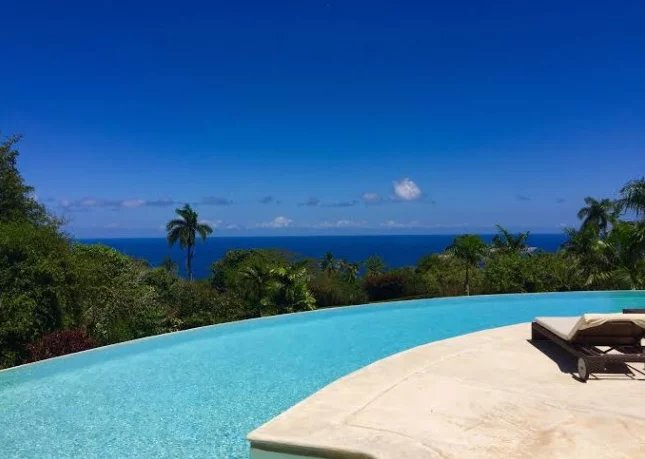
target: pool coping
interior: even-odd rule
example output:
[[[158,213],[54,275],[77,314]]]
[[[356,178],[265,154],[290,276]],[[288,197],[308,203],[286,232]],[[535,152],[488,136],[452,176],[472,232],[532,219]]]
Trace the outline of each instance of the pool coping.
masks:
[[[520,410],[539,401],[541,409],[557,412],[587,412],[585,416],[593,417],[593,397],[619,394],[617,407],[603,399],[602,414],[617,424],[631,424],[635,430],[645,426],[645,399],[629,401],[643,385],[636,381],[598,381],[582,384],[563,372],[545,355],[529,344],[530,323],[520,323],[476,332],[426,344],[387,357],[340,378],[248,434],[252,455],[254,450],[317,458],[378,459],[468,457],[498,457],[480,452],[463,454],[463,450],[456,453],[431,434],[413,436],[400,426],[402,417],[422,424],[431,423],[433,429],[454,433],[451,427],[460,424],[462,413],[448,406],[447,429],[435,415],[416,418],[417,401],[400,395],[411,388],[422,389],[425,381],[431,388],[444,387],[449,391],[479,386],[514,397]],[[499,372],[506,372],[507,361],[494,362],[491,368],[479,366],[478,380],[473,384],[459,367],[451,369],[452,361],[467,362],[471,359],[486,359],[478,350],[496,353],[498,348],[512,353],[520,370],[509,388],[499,384]],[[553,422],[552,428],[559,434],[569,435],[567,428],[582,436],[603,435],[579,425],[569,426]],[[464,398],[477,405],[475,393],[464,390]],[[571,401],[553,395],[559,390],[571,396]],[[556,451],[554,457],[566,457],[566,451]],[[480,435],[478,424],[474,422],[473,435]],[[444,386],[432,386],[435,380],[447,382]],[[534,426],[539,434],[540,421],[533,420]],[[603,457],[631,457],[622,453]],[[437,400],[438,412],[446,408]],[[536,387],[545,387],[542,394]],[[645,442],[645,432],[640,440]],[[613,438],[603,438],[610,443]]]

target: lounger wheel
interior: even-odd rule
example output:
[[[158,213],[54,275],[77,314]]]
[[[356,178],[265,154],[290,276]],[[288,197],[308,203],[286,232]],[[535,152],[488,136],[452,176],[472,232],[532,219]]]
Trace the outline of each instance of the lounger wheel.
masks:
[[[587,381],[590,375],[590,372],[589,363],[586,359],[581,357],[582,358],[579,358],[577,363],[578,373],[580,380],[585,381]]]

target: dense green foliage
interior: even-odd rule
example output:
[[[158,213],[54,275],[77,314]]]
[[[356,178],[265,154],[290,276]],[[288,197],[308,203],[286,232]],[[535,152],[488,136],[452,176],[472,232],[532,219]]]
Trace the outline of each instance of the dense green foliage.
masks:
[[[568,239],[558,253],[535,253],[527,247],[528,232],[515,235],[500,226],[490,246],[476,235],[459,235],[444,253],[423,256],[414,267],[388,269],[382,259],[371,256],[361,264],[326,255],[320,260],[303,260],[278,250],[232,250],[212,264],[210,279],[192,281],[191,263],[197,237],[206,238],[213,229],[198,221],[198,215],[189,205],[177,210],[178,218],[168,224],[168,241],[185,249],[188,279],[180,278],[175,261],[168,259],[156,268],[104,246],[75,244],[60,230],[57,222],[33,196],[33,189],[25,184],[17,168],[16,136],[0,142],[0,367],[150,335],[235,320],[372,301],[471,294],[645,288],[645,178],[628,182],[617,200],[587,198],[580,212],[581,228],[566,230]]]
[[[0,223],[0,365],[20,362],[26,355],[25,345],[44,334],[64,326],[77,314],[74,289],[69,287],[75,284],[75,277],[69,242],[59,235],[55,229],[48,226],[38,227],[23,221],[12,223]]]
[[[18,152],[15,148],[21,136],[11,136],[6,139],[0,139],[0,223],[21,221],[39,225],[56,223],[55,219],[48,215],[43,206],[39,204],[33,196],[33,188],[25,184],[17,168],[17,162]]]

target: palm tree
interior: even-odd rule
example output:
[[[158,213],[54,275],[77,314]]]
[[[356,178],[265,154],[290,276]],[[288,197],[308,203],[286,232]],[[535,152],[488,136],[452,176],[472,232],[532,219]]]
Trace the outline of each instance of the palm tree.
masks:
[[[263,309],[266,305],[267,301],[267,295],[272,277],[271,270],[262,265],[258,264],[253,266],[246,266],[240,270],[240,274],[250,298],[255,315],[261,315]]]
[[[642,179],[633,180],[627,183],[620,191],[621,195],[620,204],[626,209],[634,211],[637,216],[642,215],[645,219],[645,178],[640,178]]]
[[[315,299],[308,286],[310,278],[305,262],[286,266],[277,267],[270,270],[272,278],[270,290],[271,292],[271,299],[266,303],[272,303],[273,313],[281,313],[311,310],[315,309]]]
[[[341,260],[339,264],[340,269],[342,270],[344,274],[346,279],[351,283],[355,282],[358,278],[358,276],[360,269],[360,264],[356,263],[349,262],[345,260]]]
[[[614,227],[606,240],[602,242],[603,248],[602,254],[603,268],[596,276],[599,280],[609,280],[614,286],[618,281],[624,286],[632,289],[643,288],[645,284],[645,235],[645,226],[634,222],[619,222]]]
[[[492,239],[492,244],[494,248],[504,252],[515,253],[520,253],[527,249],[527,245],[526,243],[529,236],[529,232],[519,233],[516,237],[506,229],[500,225],[496,225],[498,232]]]
[[[167,234],[167,239],[170,246],[178,242],[181,248],[186,250],[186,268],[189,280],[193,280],[192,263],[197,233],[204,241],[214,230],[207,224],[198,222],[198,215],[188,203],[182,208],[175,209],[176,214],[181,218],[170,220],[166,226]]]
[[[568,239],[560,246],[566,253],[577,256],[586,256],[598,251],[601,246],[597,233],[592,228],[589,227],[578,230],[574,228],[565,228],[564,231]]]
[[[335,258],[332,252],[327,252],[321,262],[321,269],[329,274],[336,272],[338,269],[338,263]]]
[[[470,272],[471,268],[476,268],[485,256],[487,250],[487,246],[479,236],[470,234],[466,234],[455,238],[450,246],[445,250],[450,254],[464,263],[466,269],[464,286],[465,288],[466,295],[470,295]]]
[[[577,230],[574,228],[565,228],[564,232],[567,236],[567,240],[562,244],[561,248],[568,257],[572,265],[576,265],[585,279],[586,285],[591,285],[597,277],[598,273],[603,270],[603,254],[605,250],[605,244],[594,227],[588,226]]]
[[[386,269],[386,265],[382,258],[374,255],[369,257],[364,261],[364,265],[368,275],[382,274]]]
[[[609,199],[603,199],[599,201],[590,197],[586,197],[584,201],[587,206],[580,209],[577,215],[582,222],[581,229],[592,228],[601,236],[606,236],[609,225],[615,223],[617,216],[617,207],[615,202]]]

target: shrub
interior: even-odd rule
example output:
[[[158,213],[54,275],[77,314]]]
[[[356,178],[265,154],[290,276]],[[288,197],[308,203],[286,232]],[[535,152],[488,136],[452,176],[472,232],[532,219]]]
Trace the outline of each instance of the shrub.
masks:
[[[584,283],[582,273],[574,259],[562,253],[550,254],[545,253],[532,256],[525,256],[517,254],[499,254],[488,260],[483,271],[485,292],[490,293],[523,293],[578,290],[584,288]]]
[[[173,292],[176,299],[172,309],[182,329],[186,329],[228,321],[237,320],[250,317],[245,312],[239,301],[235,302],[225,295],[218,292],[205,280],[194,281],[190,282],[182,280],[173,286]]]
[[[434,254],[422,258],[417,265],[417,271],[423,279],[427,295],[435,297],[464,295],[464,269],[463,264],[453,257],[442,254]],[[470,287],[471,293],[482,293],[482,288],[481,273],[479,269],[473,269],[470,273]]]
[[[402,276],[404,288],[402,297],[411,298],[423,296],[428,296],[428,289],[424,277],[414,267],[404,267],[391,271],[391,272]]]
[[[26,355],[26,344],[55,329],[74,322],[74,317],[78,315],[70,286],[74,283],[71,267],[69,244],[52,226],[37,226],[24,222],[18,223],[0,224],[0,367],[18,364]]]
[[[487,293],[517,293],[526,291],[529,274],[526,265],[527,258],[518,254],[499,254],[488,260],[483,271],[485,289]]]
[[[381,274],[367,275],[363,282],[363,287],[367,294],[370,301],[381,301],[403,297],[405,289],[405,275],[400,272],[388,272]]]
[[[287,266],[275,268],[270,271],[271,277],[267,291],[267,295],[262,302],[262,312],[269,315],[311,310],[315,309],[316,303],[308,285],[310,278],[309,272],[304,264],[295,264]]]
[[[222,291],[240,288],[245,281],[244,277],[241,274],[245,268],[260,268],[267,273],[270,269],[286,266],[289,262],[289,258],[284,252],[277,250],[262,249],[255,250],[238,249],[228,251],[223,258],[217,261],[211,265],[211,283],[217,290]]]
[[[360,304],[368,301],[368,297],[358,282],[350,282],[346,277],[339,273],[330,273],[319,271],[313,275],[309,285],[312,293],[316,300],[317,307],[326,307],[344,305]]]
[[[76,293],[83,315],[82,319],[85,327],[96,340],[103,345],[165,332],[168,328],[165,321],[168,315],[168,307],[155,286],[146,283],[146,274],[150,271],[144,264],[108,247],[99,245],[78,245],[73,246],[73,254],[78,280]]]
[[[28,360],[32,362],[71,353],[78,352],[96,347],[98,344],[83,331],[77,329],[75,330],[62,330],[53,332],[43,336],[35,342],[28,345],[27,348],[29,355]]]

